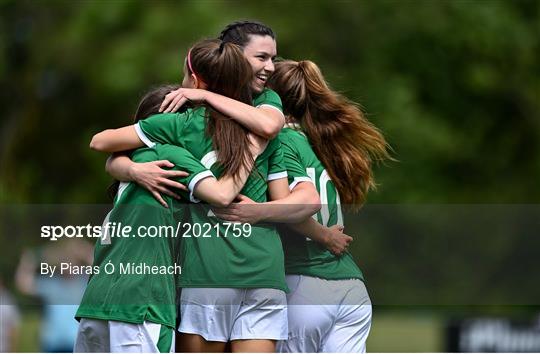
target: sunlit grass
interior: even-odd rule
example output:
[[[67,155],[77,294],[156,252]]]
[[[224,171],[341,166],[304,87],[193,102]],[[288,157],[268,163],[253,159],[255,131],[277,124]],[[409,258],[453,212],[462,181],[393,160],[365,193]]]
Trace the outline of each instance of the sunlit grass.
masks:
[[[444,351],[444,323],[441,318],[427,314],[415,315],[414,313],[408,314],[394,314],[390,313],[378,314],[375,312],[373,318],[372,326],[367,345],[367,352],[437,352]]]

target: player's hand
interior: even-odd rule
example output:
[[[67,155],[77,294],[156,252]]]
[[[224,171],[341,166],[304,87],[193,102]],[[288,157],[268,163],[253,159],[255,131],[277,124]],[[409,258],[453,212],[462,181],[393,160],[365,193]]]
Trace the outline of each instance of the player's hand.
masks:
[[[324,245],[331,253],[337,256],[340,256],[347,251],[349,245],[353,239],[352,237],[343,233],[344,227],[340,225],[335,225],[327,229]]]
[[[233,203],[229,206],[225,208],[214,208],[212,209],[214,213],[218,218],[229,221],[234,222],[255,224],[259,222],[262,218],[262,208],[256,206],[260,203],[255,202],[249,198],[243,195],[238,195],[237,202]]]
[[[155,161],[143,163],[133,163],[129,173],[133,181],[134,181],[149,191],[157,201],[165,207],[169,207],[161,195],[161,193],[180,200],[180,196],[172,191],[176,189],[187,191],[187,187],[173,179],[190,175],[188,173],[183,171],[169,170],[163,168],[171,168],[175,166],[174,164],[166,160],[161,160],[159,161]]]
[[[248,133],[248,138],[250,142],[250,151],[253,156],[259,156],[266,148],[268,144],[268,140],[261,137],[257,135],[252,133]]]
[[[163,112],[165,113],[178,111],[178,109],[188,101],[193,102],[205,102],[208,91],[200,89],[180,88],[179,89],[172,91],[165,96],[165,98],[160,107],[159,112]]]

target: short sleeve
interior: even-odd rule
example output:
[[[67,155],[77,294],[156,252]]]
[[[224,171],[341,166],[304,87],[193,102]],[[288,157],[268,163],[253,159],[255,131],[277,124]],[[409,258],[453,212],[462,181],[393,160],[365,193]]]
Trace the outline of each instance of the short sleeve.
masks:
[[[272,149],[272,153],[269,157],[269,167],[267,181],[275,180],[287,177],[287,168],[286,168],[282,149],[280,139],[276,138],[270,141],[270,148]]]
[[[307,173],[306,169],[301,163],[299,157],[298,151],[288,142],[282,141],[281,147],[283,154],[284,164],[287,170],[288,175],[289,189],[293,190],[296,185],[301,182],[312,182],[310,178]]]
[[[148,147],[152,147],[156,143],[178,145],[180,145],[179,140],[187,120],[182,116],[185,114],[171,113],[163,114],[154,115],[144,120],[142,120],[135,124],[135,129],[139,137]]]
[[[253,106],[260,108],[261,107],[269,107],[278,110],[283,115],[283,109],[282,102],[278,94],[274,91],[270,89],[266,88],[261,93],[255,96],[253,102]]]

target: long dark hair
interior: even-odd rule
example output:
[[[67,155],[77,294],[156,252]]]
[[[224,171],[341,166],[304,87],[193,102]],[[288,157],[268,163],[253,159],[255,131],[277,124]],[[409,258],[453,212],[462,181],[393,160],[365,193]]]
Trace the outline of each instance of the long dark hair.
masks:
[[[190,49],[188,61],[192,64],[187,67],[189,75],[193,74],[207,85],[206,89],[241,102],[252,105],[251,86],[253,72],[240,47],[234,44],[215,39],[200,41]],[[253,157],[249,151],[250,143],[247,135],[248,130],[225,115],[207,106],[208,117],[207,132],[211,136],[214,148],[217,152],[217,161],[223,169],[222,176],[237,176],[242,168],[249,169],[253,162]]]
[[[160,107],[167,94],[181,87],[180,85],[168,84],[151,88],[150,90],[146,92],[140,101],[133,118],[133,124],[137,123],[140,120],[147,118],[152,115],[160,113],[159,110]]]
[[[241,49],[238,45],[215,39],[213,40],[204,40],[197,43],[189,50],[188,55],[190,64],[187,68],[189,75],[193,74],[207,85],[206,90],[211,91],[247,104],[252,104],[251,87],[251,82],[253,78],[253,72],[249,63],[243,54]],[[237,177],[242,168],[249,169],[253,162],[253,157],[249,148],[248,130],[221,113],[207,105],[207,113],[208,117],[207,132],[212,139],[214,148],[217,152],[217,161],[223,169],[222,175]],[[157,87],[147,92],[140,102],[134,117],[134,123],[151,115],[159,113],[159,108],[166,95],[181,86],[175,85],[166,85]],[[112,200],[118,191],[119,182],[115,181],[107,190]]]
[[[269,85],[283,99],[284,114],[300,124],[317,156],[325,167],[338,191],[342,202],[352,209],[358,208],[365,200],[367,192],[375,186],[372,170],[372,161],[390,159],[388,151],[389,147],[382,134],[366,117],[358,105],[330,88],[316,64],[308,60],[297,62],[290,60],[275,63],[275,71],[269,81]]]

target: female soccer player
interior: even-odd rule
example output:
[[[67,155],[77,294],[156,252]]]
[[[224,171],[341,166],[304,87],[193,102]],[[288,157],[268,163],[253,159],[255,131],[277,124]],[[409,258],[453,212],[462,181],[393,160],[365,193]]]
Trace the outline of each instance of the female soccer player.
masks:
[[[277,94],[266,87],[267,80],[274,70],[273,60],[277,54],[275,35],[271,28],[261,23],[253,21],[241,21],[230,24],[221,32],[219,39],[240,46],[253,71],[251,86],[252,90],[253,101],[248,104],[207,90],[188,88],[184,87],[173,91],[167,95],[160,109],[165,112],[175,112],[187,101],[206,104],[225,115],[232,118],[259,136],[266,138],[276,137],[285,122],[282,110],[281,100]],[[163,204],[159,193],[179,197],[169,188],[180,187],[177,183],[169,179],[169,172],[159,167],[168,166],[165,161],[143,164],[134,163],[126,155],[115,155],[107,161],[106,170],[116,179],[124,181],[134,181],[146,188]]]
[[[356,105],[328,87],[318,67],[311,61],[285,61],[276,63],[276,70],[268,83],[282,98],[288,125],[280,134],[291,190],[299,181],[313,181],[320,195],[322,207],[317,219],[322,226],[343,225],[341,201],[354,209],[364,202],[366,194],[374,185],[371,164],[373,159],[388,158],[387,145],[383,136],[363,115]],[[363,275],[348,252],[339,257],[312,241],[314,234],[303,232],[295,238],[291,230],[281,230],[286,259],[287,282],[291,291],[288,295],[289,339],[279,343],[278,350],[285,352],[364,352],[371,321],[371,305],[363,280]],[[236,221],[265,220],[265,208],[245,207],[253,202],[244,197],[243,203],[216,214],[225,219]]]
[[[284,98],[284,111],[293,129],[284,129],[280,135],[287,155],[294,155],[297,159],[287,159],[287,165],[296,166],[298,175],[291,173],[290,181],[308,176],[319,191],[323,207],[317,218],[325,227],[343,223],[340,202],[354,209],[364,203],[367,192],[375,186],[371,166],[373,160],[388,158],[387,144],[381,133],[364,116],[355,104],[330,89],[317,65],[310,61],[286,61],[278,63],[270,85]],[[283,237],[286,254],[287,283],[296,287],[288,296],[289,309],[289,339],[281,343],[280,350],[290,352],[365,352],[365,345],[371,322],[371,305],[363,280],[363,275],[348,252],[338,258],[304,238]],[[310,312],[310,303],[318,305],[318,311]],[[327,290],[317,294],[310,291],[315,288]]]
[[[204,103],[225,114],[259,135],[268,137],[277,134],[283,125],[284,120],[280,98],[276,93],[265,86],[267,79],[274,70],[273,60],[276,55],[275,35],[270,28],[257,22],[244,21],[234,23],[226,27],[219,36],[221,40],[239,45],[250,64],[254,75],[251,84],[253,96],[253,106],[244,103],[207,90],[184,88],[171,92],[164,101],[161,108],[167,111],[173,111],[177,109],[187,100]],[[137,164],[125,156],[119,156],[108,160],[107,171],[120,180],[133,180],[151,191],[156,198],[160,198],[159,193],[175,195],[165,187],[172,185],[173,181],[168,180],[164,170],[153,164]],[[298,183],[292,195],[281,201],[274,201],[278,206],[267,210],[267,219],[277,222],[287,222],[302,221],[298,216],[303,214],[312,207],[311,204],[318,205],[318,199],[313,187],[310,183]],[[341,227],[324,228],[315,222],[310,224],[308,219],[308,224],[298,225],[301,231],[307,227],[310,233],[314,233],[314,238],[334,253],[339,254],[344,251],[351,238],[343,234]],[[257,220],[251,220],[254,224]]]
[[[271,137],[278,134],[284,123],[281,100],[277,94],[266,86],[267,80],[275,69],[273,61],[277,54],[275,35],[271,28],[261,23],[253,21],[239,21],[226,26],[219,36],[220,40],[240,46],[253,71],[251,86],[253,97],[252,105],[203,89],[182,87],[169,93],[159,109],[166,112],[177,111],[186,101],[203,103],[208,105],[239,123],[261,137]],[[167,171],[161,170],[158,165],[135,163],[126,156],[115,156],[108,161],[106,170],[117,179],[135,181],[146,188],[160,201],[160,192],[172,196],[176,195],[167,188],[171,186],[181,187],[168,179]],[[291,223],[301,221],[298,215],[303,215],[302,205],[309,209],[311,204],[319,204],[312,185],[308,183],[297,183],[292,195],[285,200],[271,202],[280,206],[266,209],[267,219],[276,222]],[[342,233],[340,227],[322,228],[316,223],[308,222],[297,226],[317,233],[316,239],[334,253],[340,254],[352,239]]]
[[[98,267],[99,273],[92,274],[76,316],[81,321],[74,352],[169,352],[172,347],[176,317],[176,279],[180,272],[178,257],[181,235],[175,235],[176,221],[181,220],[186,208],[171,198],[166,197],[168,208],[164,208],[144,189],[133,183],[121,183],[116,196],[114,207],[107,217],[104,225],[130,226],[132,230],[127,237],[115,237],[116,233],[103,235],[95,248],[94,267]],[[143,162],[167,159],[177,165],[181,162],[183,170],[190,172],[188,177],[185,172],[180,173],[182,182],[189,186],[189,196],[184,196],[193,200],[198,198],[216,206],[228,205],[239,192],[250,173],[251,165],[243,167],[237,175],[216,180],[210,170],[205,167],[186,150],[172,145],[156,144],[150,148],[140,148],[134,151],[132,157],[134,161]],[[169,85],[156,88],[147,93],[140,103],[135,116],[135,122],[157,113],[165,94],[178,87]],[[255,159],[265,149],[266,143],[250,134],[250,152]],[[158,269],[158,274],[146,274],[147,269]],[[152,229],[159,230],[160,234],[152,238]],[[135,271],[136,267],[144,269],[143,273]]]
[[[181,342],[185,351],[223,351],[228,340],[233,351],[274,351],[276,340],[287,338],[287,320],[286,316],[284,262],[280,239],[274,228],[268,225],[243,225],[242,235],[233,235],[238,225],[231,227],[210,216],[208,207],[192,209],[191,222],[195,231],[196,224],[206,230],[206,237],[189,237],[184,239],[181,253],[183,261],[180,332],[184,333]],[[217,111],[205,106],[188,109],[185,113],[156,115],[133,126],[102,132],[94,137],[93,144],[99,150],[109,152],[120,151],[157,143],[170,143],[184,147],[218,175],[235,176],[240,167],[246,166],[250,159],[247,149],[247,130]],[[203,89],[231,97],[241,102],[250,102],[253,72],[237,45],[214,40],[192,48],[187,56],[183,86]],[[286,199],[289,193],[279,141],[273,140],[255,162],[257,172],[249,177],[241,193],[259,202],[265,202],[268,194],[271,199]],[[308,202],[308,206],[290,207],[289,221],[300,221],[317,211],[319,207],[318,202]],[[214,71],[222,73],[212,82]],[[317,199],[316,190],[308,186]],[[232,62],[236,66],[224,70]],[[294,197],[288,200],[294,205]]]

